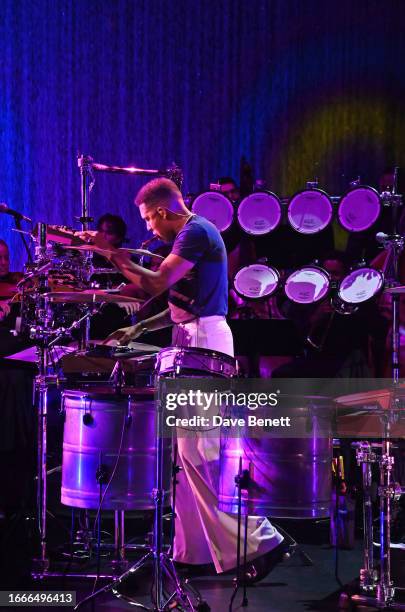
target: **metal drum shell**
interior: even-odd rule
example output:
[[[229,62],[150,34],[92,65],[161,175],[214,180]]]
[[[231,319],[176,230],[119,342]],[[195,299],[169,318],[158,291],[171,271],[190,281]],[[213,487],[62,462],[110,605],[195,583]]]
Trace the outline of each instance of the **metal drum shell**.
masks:
[[[340,200],[337,209],[337,218],[341,226],[347,231],[352,233],[365,231],[372,227],[379,217],[380,216],[382,207],[380,195],[376,189],[370,186],[364,185],[356,185],[347,191]],[[370,214],[366,224],[363,214],[363,220],[361,225],[354,229],[353,224],[355,223],[359,224],[359,218],[360,208],[357,201],[353,206],[349,206],[350,202],[356,194],[358,194],[364,191],[364,195],[368,195],[369,198],[373,197],[375,208],[373,214]]]
[[[256,263],[240,268],[233,278],[233,287],[238,294],[245,299],[254,300],[259,300],[268,298],[276,292],[280,285],[280,274],[276,268],[264,264]],[[268,293],[263,293],[260,289],[260,294],[254,295],[249,295],[243,292],[238,282],[242,274],[250,270],[258,276],[262,275],[264,276],[266,272],[270,271],[274,276],[274,285]]]
[[[220,232],[223,233],[230,229],[233,223],[235,213],[233,204],[225,195],[218,191],[207,191],[199,194],[193,201],[191,208],[192,212],[206,218],[217,227]]]
[[[311,189],[304,189],[297,192],[290,198],[287,211],[287,217],[291,228],[301,234],[308,235],[316,234],[322,231],[331,223],[333,216],[333,207],[331,198],[324,190],[317,188],[313,188]],[[309,210],[304,212],[301,221],[298,225],[292,218],[294,205],[297,205],[299,200],[305,194],[315,200],[322,201],[325,208],[326,221],[325,219],[317,228],[313,221],[310,222],[312,216],[309,214]],[[306,214],[308,218],[303,224],[302,220],[305,216]],[[308,207],[308,202],[306,206]]]
[[[243,231],[252,236],[261,236],[266,235],[276,229],[280,225],[282,217],[282,208],[280,199],[275,193],[268,191],[257,191],[244,197],[239,203],[237,211],[237,217],[239,225]],[[268,205],[272,205],[274,209],[272,212],[272,219],[264,218],[264,215],[260,208],[267,199]],[[256,218],[251,222],[249,228],[245,218],[247,212],[246,209],[249,203],[255,212]]]
[[[242,469],[248,469],[251,461],[252,467],[250,472],[251,484],[249,491],[242,491],[242,514],[294,519],[316,519],[329,517],[331,496],[332,420],[334,412],[333,403],[327,398],[297,398],[285,415],[300,421],[312,435],[306,438],[249,437],[249,427],[246,427],[246,437],[228,439],[222,429],[221,438],[219,488],[219,510],[237,515],[238,497],[238,490],[234,483],[239,470],[239,458],[242,457]],[[255,410],[258,417],[269,417],[268,409]],[[330,431],[330,435],[318,435],[320,427],[323,432]]]
[[[198,374],[205,376],[222,377],[226,378],[235,376],[237,373],[237,363],[236,359],[226,354],[221,352],[203,348],[191,347],[178,347],[173,346],[162,349],[159,353],[157,358],[156,369],[158,376],[163,377],[184,376]]]
[[[110,389],[86,389],[66,390],[63,394],[63,406],[65,415],[63,450],[61,502],[69,506],[96,510],[99,506],[100,489],[95,476],[100,463],[106,467],[107,479],[111,476],[116,461],[124,426],[122,449],[115,474],[103,500],[102,509],[109,510],[145,510],[154,508],[151,492],[154,487],[156,470],[156,412],[154,394],[154,389],[127,389],[120,395],[113,394]],[[167,496],[170,489],[171,451],[170,440],[165,439],[164,450],[164,466],[163,487]],[[91,422],[86,425],[83,420],[84,414],[89,414]]]

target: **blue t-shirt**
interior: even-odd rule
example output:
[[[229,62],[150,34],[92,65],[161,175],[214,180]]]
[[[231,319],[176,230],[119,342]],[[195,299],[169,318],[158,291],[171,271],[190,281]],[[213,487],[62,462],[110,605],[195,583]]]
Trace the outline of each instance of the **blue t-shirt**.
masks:
[[[227,256],[225,246],[218,230],[209,220],[195,214],[185,225],[175,238],[171,252],[193,263],[193,268],[181,279],[169,288],[169,305],[173,322],[180,322],[197,317],[227,314],[228,297]]]

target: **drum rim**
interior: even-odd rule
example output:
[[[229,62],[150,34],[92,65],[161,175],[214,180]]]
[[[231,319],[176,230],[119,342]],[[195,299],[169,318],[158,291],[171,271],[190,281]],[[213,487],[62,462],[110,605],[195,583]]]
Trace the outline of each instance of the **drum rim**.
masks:
[[[197,199],[204,195],[209,194],[214,194],[220,197],[226,201],[229,206],[229,208],[232,212],[230,221],[228,225],[223,229],[216,228],[222,233],[228,231],[231,227],[234,221],[235,217],[235,209],[233,204],[229,198],[219,191],[211,190],[207,190],[198,194],[193,200],[191,204],[191,211],[193,211],[193,206]],[[202,216],[205,216],[200,213],[196,212],[195,214]]]
[[[235,364],[236,366],[237,361],[235,357],[226,353],[222,353],[216,350],[207,348],[202,348],[198,346],[164,346],[159,352],[157,356],[157,360],[159,360],[162,353],[168,352],[174,350],[178,352],[183,351],[193,352],[194,350],[197,354],[201,355],[204,353],[211,357],[217,357],[220,359],[224,358],[224,360]]]
[[[340,282],[337,290],[337,294],[340,300],[341,300],[346,304],[353,305],[357,305],[364,304],[368,302],[374,298],[383,290],[384,286],[385,278],[384,273],[380,270],[373,268],[370,266],[363,266],[352,270],[347,274],[344,277]],[[381,284],[377,291],[373,295],[366,299],[359,302],[348,301],[348,300],[342,297],[341,292],[341,286],[344,281],[352,274],[356,272],[362,270],[371,270],[374,272],[376,272],[380,279]]]
[[[245,232],[250,235],[257,236],[263,236],[268,234],[272,232],[277,229],[280,225],[283,216],[282,209],[281,199],[274,192],[267,190],[259,190],[245,196],[239,201],[236,213],[239,226]],[[249,198],[258,194],[264,194],[271,197],[275,199],[278,206],[278,220],[274,227],[263,232],[255,232],[250,229],[246,229],[242,224],[240,217],[240,210],[243,203]]]
[[[293,230],[301,234],[310,235],[319,233],[328,227],[332,221],[333,217],[333,205],[331,197],[327,192],[322,189],[318,188],[309,189],[307,188],[296,192],[288,201],[287,214],[287,219],[290,226]],[[330,217],[327,223],[319,229],[310,232],[297,229],[290,219],[290,210],[292,205],[295,198],[303,193],[307,193],[308,192],[314,192],[322,194],[320,195],[326,196],[330,209]]]
[[[348,189],[341,198],[337,206],[337,217],[338,221],[342,228],[351,233],[366,231],[370,229],[377,221],[381,214],[382,208],[381,196],[377,189],[371,186],[367,185],[357,185]],[[377,195],[379,208],[377,216],[371,224],[364,228],[355,230],[351,229],[343,223],[342,219],[341,208],[347,196],[352,193],[361,189],[366,189],[373,192]]]
[[[241,267],[234,275],[232,281],[232,285],[237,294],[241,297],[251,300],[257,301],[264,300],[274,295],[274,294],[280,287],[281,276],[279,271],[275,267],[260,263],[253,263],[255,264],[250,264],[246,266]],[[242,293],[236,288],[235,283],[237,275],[245,269],[254,266],[258,266],[263,267],[274,270],[276,274],[277,278],[277,282],[276,286],[271,293],[264,296],[252,297],[246,295]]]
[[[296,269],[291,272],[286,278],[284,282],[284,291],[288,299],[297,304],[305,305],[309,305],[317,303],[327,298],[331,290],[331,276],[328,271],[321,266],[313,265],[306,265]],[[287,284],[290,278],[294,273],[305,269],[309,269],[319,271],[327,277],[328,285],[327,292],[326,290],[325,294],[310,302],[301,302],[297,301],[289,296],[287,292]]]

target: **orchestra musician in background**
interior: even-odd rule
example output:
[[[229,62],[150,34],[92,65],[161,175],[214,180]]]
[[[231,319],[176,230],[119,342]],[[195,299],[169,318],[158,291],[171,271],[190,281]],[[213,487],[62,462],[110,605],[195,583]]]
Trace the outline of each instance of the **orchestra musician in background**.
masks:
[[[11,326],[12,322],[9,316],[12,309],[11,301],[17,292],[17,284],[23,277],[22,273],[16,272],[10,272],[10,257],[8,245],[3,239],[0,239],[0,322]]]

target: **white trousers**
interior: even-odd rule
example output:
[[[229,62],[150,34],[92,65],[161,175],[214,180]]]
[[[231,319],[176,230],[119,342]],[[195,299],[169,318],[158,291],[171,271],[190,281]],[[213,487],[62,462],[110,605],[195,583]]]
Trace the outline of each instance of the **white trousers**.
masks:
[[[237,529],[237,517],[218,510],[217,477],[219,469],[220,438],[213,438],[196,431],[195,438],[178,436],[178,463],[182,468],[177,479],[179,483],[176,494],[176,532],[174,546],[174,560],[192,564],[201,564],[214,563],[217,573],[236,567]],[[205,348],[222,352],[233,356],[233,340],[231,330],[223,316],[201,317],[189,323],[176,325],[173,330],[173,345],[180,346]],[[275,548],[284,539],[265,517],[252,517],[248,519],[247,557],[251,560]],[[244,541],[242,524],[242,551]]]

